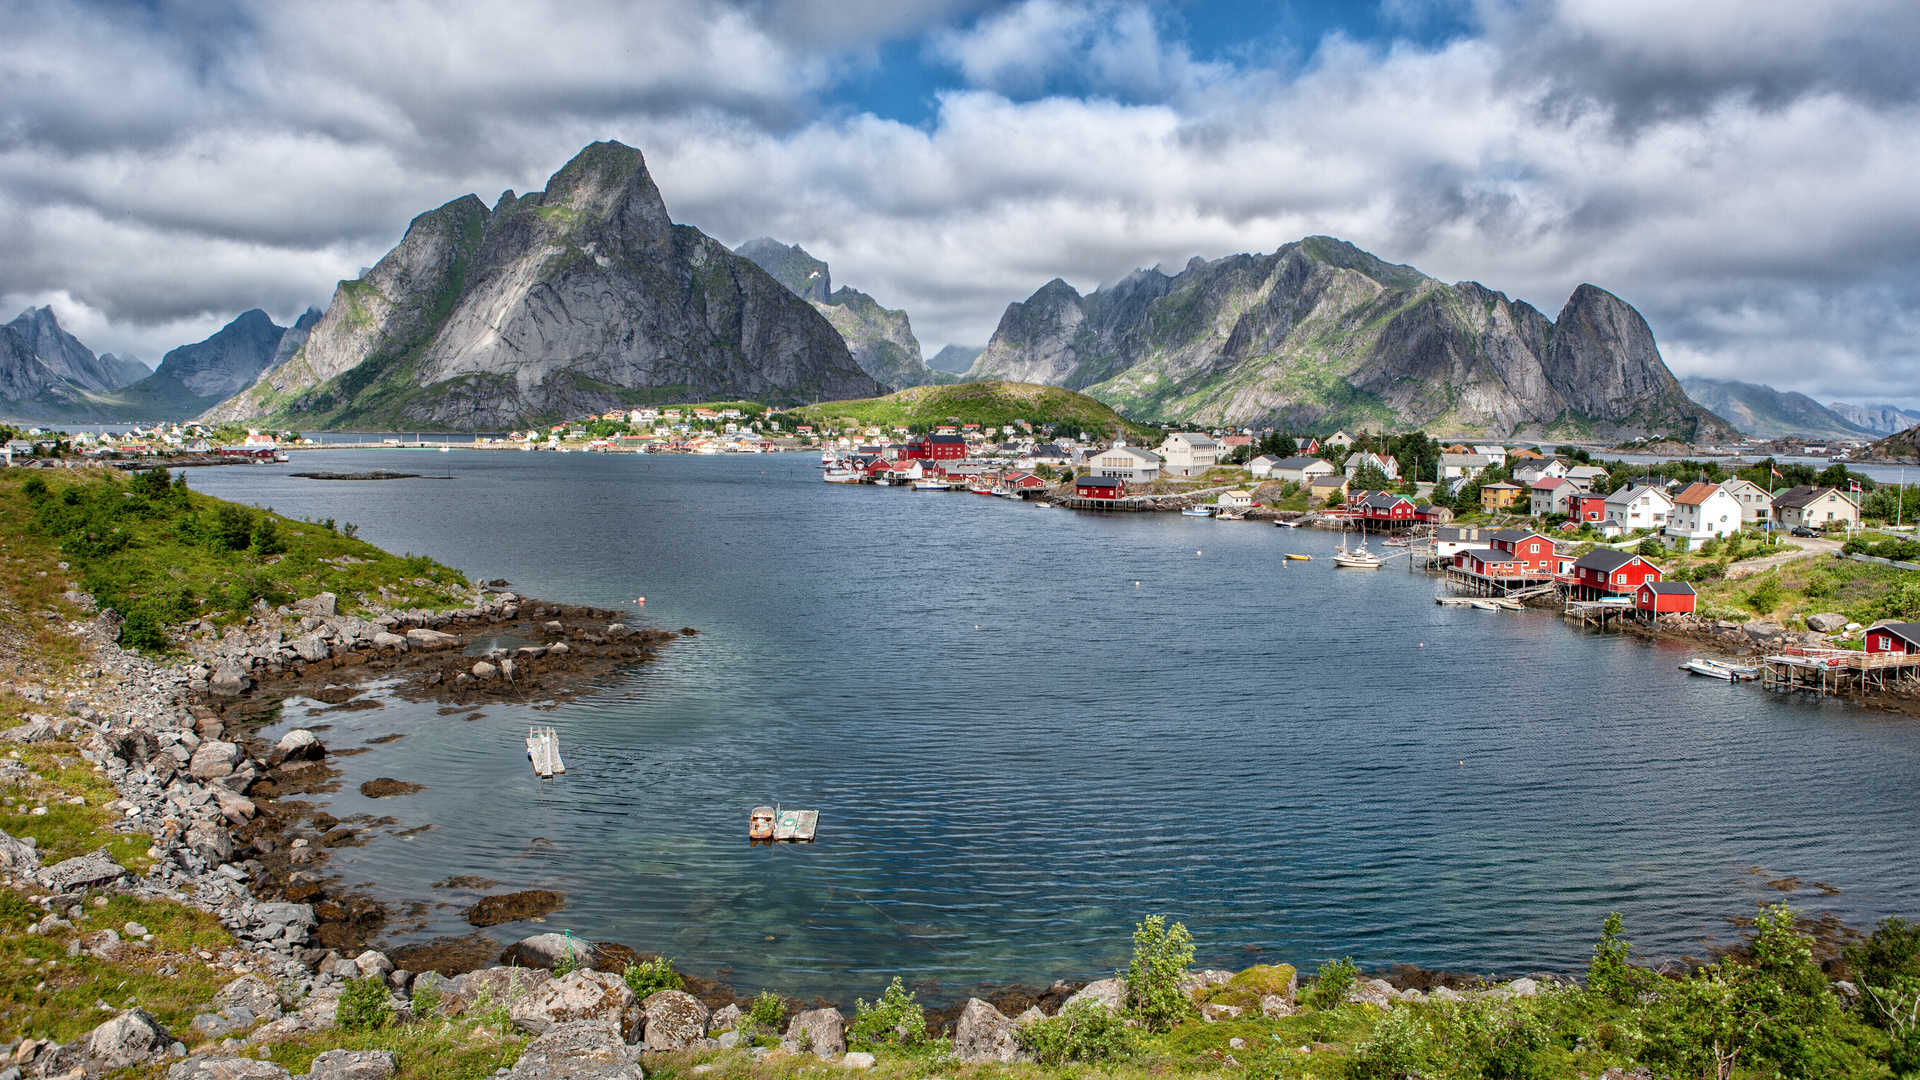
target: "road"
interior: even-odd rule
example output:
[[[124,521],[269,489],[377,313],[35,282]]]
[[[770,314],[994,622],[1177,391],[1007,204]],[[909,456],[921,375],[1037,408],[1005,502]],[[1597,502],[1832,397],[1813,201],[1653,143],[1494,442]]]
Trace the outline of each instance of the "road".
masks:
[[[1782,538],[1782,543],[1799,549],[1758,558],[1740,560],[1728,567],[1727,580],[1738,580],[1787,563],[1837,552],[1842,546],[1842,541],[1820,538],[1802,538],[1786,536]]]

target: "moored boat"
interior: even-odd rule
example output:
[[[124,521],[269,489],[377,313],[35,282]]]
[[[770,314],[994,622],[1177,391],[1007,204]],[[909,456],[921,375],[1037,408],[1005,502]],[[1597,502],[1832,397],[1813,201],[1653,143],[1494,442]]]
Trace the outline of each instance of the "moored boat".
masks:
[[[1312,555],[1289,553],[1285,555],[1285,560],[1304,561],[1311,561]]]
[[[1180,510],[1181,516],[1205,517],[1209,517],[1213,516],[1213,510],[1206,507],[1191,507]]]
[[[1358,547],[1350,551],[1343,548],[1337,550],[1333,557],[1336,567],[1350,569],[1378,569],[1383,564],[1379,558],[1367,550],[1363,541]]]
[[[858,484],[865,479],[865,474],[858,470],[840,469],[832,469],[824,473],[823,478],[827,483]]]
[[[1729,664],[1705,658],[1690,658],[1680,668],[1693,673],[1730,682],[1742,680],[1752,680],[1758,677],[1757,668]]]
[[[949,491],[953,490],[953,485],[945,482],[932,480],[920,480],[911,485],[914,491]]]

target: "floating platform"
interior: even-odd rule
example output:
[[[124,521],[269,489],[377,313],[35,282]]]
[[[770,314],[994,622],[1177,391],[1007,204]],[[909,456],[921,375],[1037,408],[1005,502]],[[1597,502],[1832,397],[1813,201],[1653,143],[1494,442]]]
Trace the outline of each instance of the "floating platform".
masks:
[[[552,728],[530,729],[526,740],[527,754],[537,775],[543,778],[550,778],[557,774],[564,774],[566,770],[560,752],[557,732]]]
[[[811,842],[815,839],[819,816],[818,811],[808,810],[787,810],[779,812],[774,826],[773,839],[777,841]]]

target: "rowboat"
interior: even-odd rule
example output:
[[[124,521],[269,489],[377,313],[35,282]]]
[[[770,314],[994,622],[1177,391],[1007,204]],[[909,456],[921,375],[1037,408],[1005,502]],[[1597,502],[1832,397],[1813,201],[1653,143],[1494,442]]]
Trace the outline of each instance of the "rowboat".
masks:
[[[1756,668],[1733,665],[1705,658],[1693,658],[1680,666],[1680,670],[1686,670],[1696,674],[1731,682],[1738,680],[1753,680],[1759,676]]]
[[[1219,510],[1214,515],[1215,520],[1230,521],[1237,521],[1244,520],[1246,515],[1244,510]]]
[[[1312,557],[1310,555],[1289,553],[1285,555],[1285,559],[1299,561],[1311,561]]]
[[[1469,606],[1482,610],[1495,611],[1501,610],[1501,606],[1490,601],[1479,599],[1469,600]]]
[[[1214,514],[1212,509],[1203,507],[1191,507],[1180,510],[1181,516],[1206,517],[1210,517]]]

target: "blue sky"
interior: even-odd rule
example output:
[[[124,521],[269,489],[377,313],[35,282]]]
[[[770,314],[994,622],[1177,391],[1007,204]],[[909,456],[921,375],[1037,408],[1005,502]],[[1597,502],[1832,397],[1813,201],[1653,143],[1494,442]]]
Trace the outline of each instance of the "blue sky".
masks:
[[[247,0],[0,1],[0,304],[47,304],[93,348],[156,358],[257,305],[285,323],[391,248],[413,215],[464,194],[536,189],[585,143],[613,137],[642,149],[673,215],[731,244],[768,234],[830,261],[834,277],[908,313],[924,346],[985,343],[1004,309],[1057,275],[1087,291],[1139,267],[1271,249],[1309,234],[1330,234],[1446,281],[1473,279],[1553,314],[1582,281],[1611,289],[1646,315],[1674,371],[1749,379],[1831,400],[1920,402],[1920,5],[1904,0],[1396,0],[1339,3],[1092,0],[339,0],[323,6]]]

